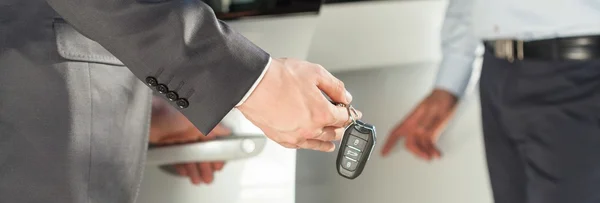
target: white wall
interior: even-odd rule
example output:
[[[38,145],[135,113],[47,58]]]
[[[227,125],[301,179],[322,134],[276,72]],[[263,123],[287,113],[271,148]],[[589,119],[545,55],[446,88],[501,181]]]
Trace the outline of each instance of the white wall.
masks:
[[[441,27],[446,1],[434,0],[408,1],[396,0],[398,1],[376,1],[355,3],[333,4],[326,5],[322,8],[319,21],[307,58],[312,62],[319,63],[331,71],[349,70],[382,67],[396,64],[415,63],[426,61],[434,61],[439,59],[439,31]]]

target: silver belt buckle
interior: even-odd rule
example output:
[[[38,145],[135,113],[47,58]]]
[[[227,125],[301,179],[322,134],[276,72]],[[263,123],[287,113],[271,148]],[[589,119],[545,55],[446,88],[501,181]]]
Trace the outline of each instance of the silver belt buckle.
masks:
[[[523,41],[519,40],[496,40],[494,46],[495,56],[498,58],[507,59],[510,63],[514,62],[515,58],[515,57],[519,60],[523,60],[524,56],[523,47]],[[516,51],[518,53],[514,53],[515,51],[514,47],[515,43],[514,44],[515,41],[517,46]]]

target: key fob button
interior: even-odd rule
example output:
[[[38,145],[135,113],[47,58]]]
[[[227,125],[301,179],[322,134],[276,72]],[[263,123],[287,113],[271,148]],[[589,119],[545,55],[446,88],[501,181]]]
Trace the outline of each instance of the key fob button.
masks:
[[[344,150],[344,155],[349,158],[356,160],[360,160],[360,158],[362,154],[362,153],[357,150],[350,147],[346,147],[345,152]]]
[[[349,138],[348,145],[349,146],[351,146],[361,151],[364,151],[367,141],[359,138],[356,136],[351,135]]]
[[[342,167],[347,170],[352,171],[356,170],[357,164],[357,162],[352,160],[347,157],[344,157],[342,163]]]

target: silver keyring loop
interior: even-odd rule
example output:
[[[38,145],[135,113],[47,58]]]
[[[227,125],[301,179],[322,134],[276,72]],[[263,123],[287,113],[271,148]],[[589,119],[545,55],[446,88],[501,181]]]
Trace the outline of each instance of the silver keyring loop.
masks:
[[[355,108],[350,105],[348,105],[341,103],[337,103],[336,106],[341,107],[346,107],[348,112],[348,117],[349,115],[348,121],[352,121],[346,125],[348,126],[352,124],[356,123],[356,118],[354,117],[359,116]],[[355,115],[352,115],[352,113],[353,111]]]
[[[356,123],[356,120],[354,115],[352,115],[352,112],[354,112],[354,114],[358,115],[355,109],[350,105],[347,106],[347,107],[349,118],[350,121],[351,119],[351,123],[348,125]]]
[[[353,114],[354,112],[354,117],[358,117],[358,113],[356,109],[352,106],[350,104],[350,108],[348,109],[352,110]],[[356,118],[353,119],[356,121]]]

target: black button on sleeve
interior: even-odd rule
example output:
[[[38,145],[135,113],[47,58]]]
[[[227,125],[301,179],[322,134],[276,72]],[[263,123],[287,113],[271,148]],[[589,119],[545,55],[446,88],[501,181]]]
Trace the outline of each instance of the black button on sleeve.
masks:
[[[168,92],[169,91],[167,86],[163,84],[158,84],[160,85],[156,86],[156,89],[159,93],[164,94]]]
[[[156,78],[152,77],[147,77],[146,80],[147,85],[151,86],[152,87],[157,86],[158,84],[158,82]]]
[[[176,102],[176,103],[178,107],[184,109],[182,108],[187,108],[189,105],[189,103],[187,99],[183,98],[179,99]]]
[[[179,98],[177,93],[173,91],[171,91],[167,93],[166,96],[169,101],[174,101],[178,99]]]

